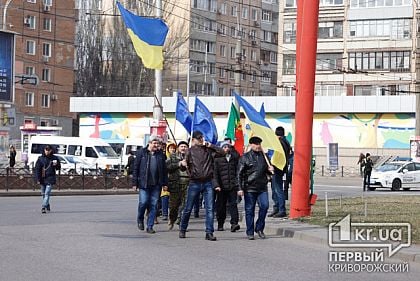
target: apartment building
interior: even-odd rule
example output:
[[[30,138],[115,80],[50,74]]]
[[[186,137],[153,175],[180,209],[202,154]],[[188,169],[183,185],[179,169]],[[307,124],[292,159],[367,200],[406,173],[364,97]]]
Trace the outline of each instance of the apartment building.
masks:
[[[417,34],[418,30],[416,13],[417,2],[410,0],[320,0],[320,4],[316,83],[315,95],[328,96],[403,95],[416,91]],[[296,22],[296,0],[283,0],[280,6],[280,24],[279,28],[280,40],[279,48],[278,95],[294,95],[295,76]]]
[[[22,144],[23,151],[30,135],[41,133],[71,136],[74,113],[69,113],[69,105],[70,97],[74,91],[74,49],[75,27],[75,3],[71,0],[35,0],[13,1],[0,0],[1,13],[6,15],[2,29],[15,33],[15,90],[14,101],[12,105],[15,109],[15,116],[13,124],[9,124],[10,130],[9,135],[11,143]]]

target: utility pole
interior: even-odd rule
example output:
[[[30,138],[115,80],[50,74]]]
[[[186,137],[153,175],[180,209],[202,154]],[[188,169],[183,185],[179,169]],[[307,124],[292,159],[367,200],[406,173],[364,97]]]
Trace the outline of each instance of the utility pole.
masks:
[[[240,16],[240,12],[242,8],[242,0],[240,6],[239,4],[239,8],[236,12],[237,20],[237,39],[235,52],[236,54],[236,62],[234,78],[235,78],[235,82],[234,89],[237,94],[240,94],[240,86],[242,63],[242,38],[241,29]],[[234,105],[237,106],[236,104]],[[235,102],[236,103],[236,99]]]

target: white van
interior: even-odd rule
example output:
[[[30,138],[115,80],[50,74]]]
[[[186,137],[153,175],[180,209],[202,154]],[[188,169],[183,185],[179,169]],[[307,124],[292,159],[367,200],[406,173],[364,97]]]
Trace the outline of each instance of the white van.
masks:
[[[124,143],[124,145],[121,153],[122,161],[123,165],[127,165],[129,154],[130,151],[133,151],[134,153],[139,149],[146,146],[145,139],[139,138],[127,138]]]
[[[94,138],[69,137],[55,136],[40,136],[32,136],[29,142],[28,157],[28,163],[30,166],[35,164],[39,156],[42,154],[44,146],[48,144],[52,146],[54,150],[54,154],[61,155],[69,155],[78,157],[85,161],[91,165],[96,165],[101,169],[118,169],[120,163],[120,159],[110,145],[102,139]]]

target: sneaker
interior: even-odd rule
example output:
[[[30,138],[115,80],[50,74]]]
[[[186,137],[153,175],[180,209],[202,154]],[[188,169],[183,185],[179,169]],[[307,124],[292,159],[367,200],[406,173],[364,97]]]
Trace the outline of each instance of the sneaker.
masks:
[[[46,208],[44,207],[42,207],[41,211],[44,215],[46,212]]]
[[[186,238],[186,232],[181,230],[179,232],[179,238],[183,238],[181,239]]]
[[[287,218],[287,214],[285,213],[278,213],[274,215],[273,218]]]
[[[274,211],[267,216],[269,217],[273,217],[277,215],[278,213],[278,211]]]
[[[258,236],[262,239],[265,239],[266,237],[263,231],[261,230],[259,231],[257,231]]]
[[[254,238],[255,240],[254,235],[247,235],[248,240],[254,240]]]
[[[144,231],[144,222],[138,222],[138,228],[139,230]]]
[[[214,233],[206,233],[205,239],[211,241],[217,241],[217,238],[212,234]]]
[[[50,205],[47,205],[46,208],[46,209],[49,213],[51,210]]]
[[[240,228],[241,227],[237,224],[233,224],[231,227],[231,232],[235,232],[239,230]]]
[[[217,232],[218,231],[224,231],[224,229],[223,224],[218,224]]]
[[[147,228],[146,232],[150,234],[153,234],[157,232],[152,228]]]

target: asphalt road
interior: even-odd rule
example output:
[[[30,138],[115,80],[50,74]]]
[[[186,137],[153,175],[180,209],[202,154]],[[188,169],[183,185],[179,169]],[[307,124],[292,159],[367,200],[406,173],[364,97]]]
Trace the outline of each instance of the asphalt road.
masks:
[[[216,232],[219,241],[215,242],[204,241],[203,219],[192,219],[186,239],[178,239],[178,231],[167,231],[166,225],[162,223],[156,226],[157,233],[153,235],[138,231],[135,222],[137,203],[137,195],[122,195],[118,196],[86,196],[52,197],[52,213],[42,215],[40,211],[40,197],[0,197],[0,280],[149,280],[353,280],[417,280],[420,275],[420,266],[414,263],[410,265],[410,273],[328,273],[328,247],[279,236],[270,236],[265,240],[248,241],[242,228],[239,233],[223,232]]]

